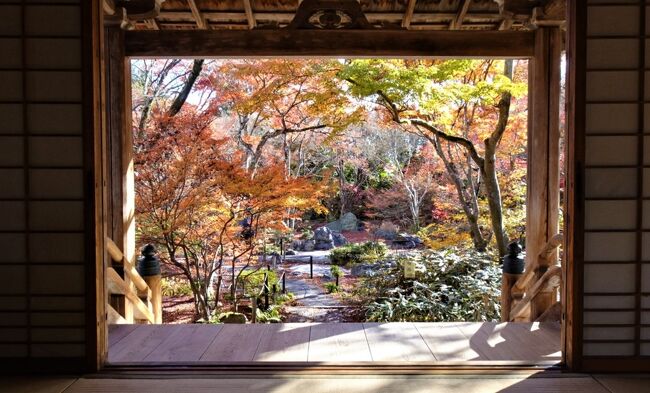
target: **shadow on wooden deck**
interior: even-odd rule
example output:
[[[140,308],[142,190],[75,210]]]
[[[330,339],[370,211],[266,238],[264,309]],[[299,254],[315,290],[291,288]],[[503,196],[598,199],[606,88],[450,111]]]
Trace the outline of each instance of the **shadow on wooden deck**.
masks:
[[[554,323],[535,323],[450,322],[448,323],[295,323],[230,325],[114,325],[109,327],[109,365],[203,365],[237,363],[284,362],[301,363],[346,363],[478,364],[504,364],[538,366],[552,366],[561,362],[559,325]]]

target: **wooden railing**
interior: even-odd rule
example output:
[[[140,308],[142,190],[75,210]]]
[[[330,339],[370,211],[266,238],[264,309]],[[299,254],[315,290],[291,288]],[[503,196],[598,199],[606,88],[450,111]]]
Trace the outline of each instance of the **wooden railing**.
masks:
[[[504,304],[509,305],[509,310],[502,310],[507,317],[503,319],[510,321],[538,321],[558,319],[561,311],[561,303],[558,299],[558,291],[562,284],[562,267],[557,264],[557,249],[562,244],[563,238],[562,234],[557,234],[548,241],[536,259],[531,262],[530,266],[526,266],[524,273],[519,276],[511,287],[504,286],[505,292],[501,295],[509,298]]]
[[[123,269],[123,276],[113,267],[108,265],[105,274],[109,297],[107,302],[108,324],[134,323],[147,323],[151,324],[162,323],[161,296],[159,284],[153,292],[145,280],[138,272],[132,262],[127,259],[113,240],[106,237],[106,249],[115,267],[120,265]],[[124,300],[121,302],[110,302],[115,297]]]

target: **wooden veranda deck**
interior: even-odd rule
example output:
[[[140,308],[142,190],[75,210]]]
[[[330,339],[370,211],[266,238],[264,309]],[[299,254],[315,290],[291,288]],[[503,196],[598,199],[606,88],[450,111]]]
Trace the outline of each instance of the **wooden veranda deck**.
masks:
[[[369,362],[397,363],[402,362],[481,364],[486,363],[533,365],[552,365],[560,362],[560,326],[554,323],[457,323],[302,323],[223,325],[113,325],[109,327],[109,363],[114,365],[173,364],[191,364],[204,365],[240,362],[315,362],[332,363]]]

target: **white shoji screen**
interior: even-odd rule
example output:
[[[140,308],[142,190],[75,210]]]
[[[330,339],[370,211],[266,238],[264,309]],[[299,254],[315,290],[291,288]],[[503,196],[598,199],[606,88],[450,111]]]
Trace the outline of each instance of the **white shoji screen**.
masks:
[[[650,59],[650,41],[646,40],[650,25],[646,20],[647,9],[645,1],[613,0],[588,1],[587,18],[585,181],[584,289],[583,306],[583,356],[588,357],[635,357],[650,356],[650,136],[650,118],[650,74],[646,73]]]

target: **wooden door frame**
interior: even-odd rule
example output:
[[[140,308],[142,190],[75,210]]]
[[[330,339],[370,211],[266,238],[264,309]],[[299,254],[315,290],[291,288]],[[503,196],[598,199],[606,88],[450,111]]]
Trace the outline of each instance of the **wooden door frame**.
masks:
[[[115,78],[107,77],[107,101],[115,108],[123,107],[124,113],[107,113],[106,133],[104,145],[110,145],[112,141],[126,140],[122,134],[130,131],[130,110],[125,95],[130,96],[125,77],[131,73],[128,67],[130,58],[183,58],[310,57],[380,57],[455,58],[460,57],[483,58],[526,58],[533,64],[532,71],[543,69],[543,74],[537,72],[538,77],[530,76],[532,98],[528,116],[532,119],[540,110],[542,122],[529,122],[529,135],[543,133],[543,137],[532,145],[545,149],[541,157],[553,155],[557,147],[548,141],[549,129],[558,125],[549,118],[549,108],[556,107],[559,115],[559,100],[552,100],[554,95],[559,96],[559,89],[554,93],[549,90],[554,80],[559,81],[559,68],[556,74],[549,73],[548,67],[553,45],[561,45],[561,40],[553,39],[561,34],[550,34],[550,28],[542,28],[535,32],[513,31],[490,31],[486,32],[382,30],[326,31],[266,30],[232,31],[121,31],[108,34],[105,66],[113,75],[121,69],[123,74]],[[543,211],[538,222],[546,227],[537,235],[544,242],[554,235],[553,220],[549,215],[548,186],[553,179],[545,162],[544,179],[540,184],[544,192],[529,193],[529,197],[541,198],[538,204]],[[104,364],[107,350],[107,328],[105,322],[98,324],[96,334],[97,362],[99,369]],[[577,345],[562,342],[564,365],[574,370],[574,354],[569,352]],[[105,170],[111,170],[106,151],[97,156]],[[121,209],[113,208],[108,221],[120,221]],[[564,306],[565,310],[574,310],[573,296],[566,296]],[[573,313],[567,313],[566,328],[572,326]],[[125,162],[124,156],[116,156],[113,150],[113,162]],[[97,311],[104,309],[103,299],[97,298]],[[103,282],[103,271],[96,271],[97,282]],[[574,339],[575,335],[568,332],[563,338]],[[568,270],[574,265],[565,263]],[[103,237],[97,247],[103,243]],[[566,277],[575,277],[572,273]]]

